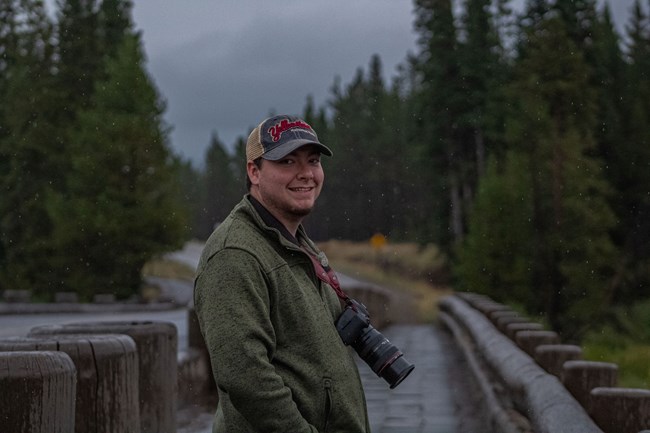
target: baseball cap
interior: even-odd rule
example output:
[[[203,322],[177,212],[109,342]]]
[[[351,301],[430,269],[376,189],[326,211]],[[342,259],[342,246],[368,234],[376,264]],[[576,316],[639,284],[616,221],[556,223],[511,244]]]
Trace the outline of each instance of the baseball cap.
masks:
[[[326,146],[321,143],[312,127],[303,120],[295,116],[283,115],[277,115],[261,122],[249,135],[246,148],[246,155],[248,162],[261,157],[268,160],[278,160],[302,146],[309,144],[316,145],[321,153],[332,157],[332,151]]]

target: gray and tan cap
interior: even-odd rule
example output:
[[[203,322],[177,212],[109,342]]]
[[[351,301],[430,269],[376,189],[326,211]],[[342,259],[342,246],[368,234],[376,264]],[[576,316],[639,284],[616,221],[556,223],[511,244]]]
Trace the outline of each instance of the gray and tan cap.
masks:
[[[312,127],[303,120],[295,116],[281,115],[277,115],[263,121],[253,130],[249,136],[246,148],[246,156],[248,161],[252,161],[260,157],[269,160],[279,160],[300,147],[309,144],[316,145],[321,153],[332,157],[332,151],[326,146],[321,143]]]

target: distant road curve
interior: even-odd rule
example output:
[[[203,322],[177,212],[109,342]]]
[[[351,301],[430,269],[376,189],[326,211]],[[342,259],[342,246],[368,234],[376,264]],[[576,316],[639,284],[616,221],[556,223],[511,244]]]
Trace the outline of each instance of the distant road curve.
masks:
[[[195,269],[197,268],[204,245],[205,243],[197,240],[187,241],[182,250],[181,250],[166,254],[164,257],[167,259],[179,262],[190,266]],[[369,286],[373,286],[371,283],[365,282],[344,274],[337,272],[340,282],[343,287],[348,287],[352,286],[356,287]]]
[[[169,253],[164,256],[167,259],[179,262],[190,266],[195,269],[197,268],[202,251],[204,247],[204,243],[197,240],[187,241],[182,250],[177,251]]]

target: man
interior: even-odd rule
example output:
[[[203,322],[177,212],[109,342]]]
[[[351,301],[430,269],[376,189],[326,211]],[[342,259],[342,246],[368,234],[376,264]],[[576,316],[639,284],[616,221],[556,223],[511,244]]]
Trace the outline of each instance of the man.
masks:
[[[320,161],[321,154],[332,156],[331,150],[319,141],[315,132],[307,123],[296,117],[280,115],[265,120],[250,133],[246,149],[249,192],[208,239],[199,264],[195,284],[195,308],[210,355],[219,397],[213,433],[275,433],[370,432],[364,394],[354,360],[338,334],[334,324],[341,312],[341,305],[333,286],[338,286],[324,256],[307,236],[301,222],[311,211],[323,186],[324,174]]]

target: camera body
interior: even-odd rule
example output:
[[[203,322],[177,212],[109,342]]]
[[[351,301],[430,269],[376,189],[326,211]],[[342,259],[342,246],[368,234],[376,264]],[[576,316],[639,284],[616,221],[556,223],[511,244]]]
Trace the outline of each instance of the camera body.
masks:
[[[335,323],[337,331],[345,344],[353,347],[357,353],[370,367],[377,375],[387,381],[392,389],[401,383],[414,369],[414,365],[405,360],[401,351],[371,325],[368,312],[364,304],[350,298],[344,310]]]

